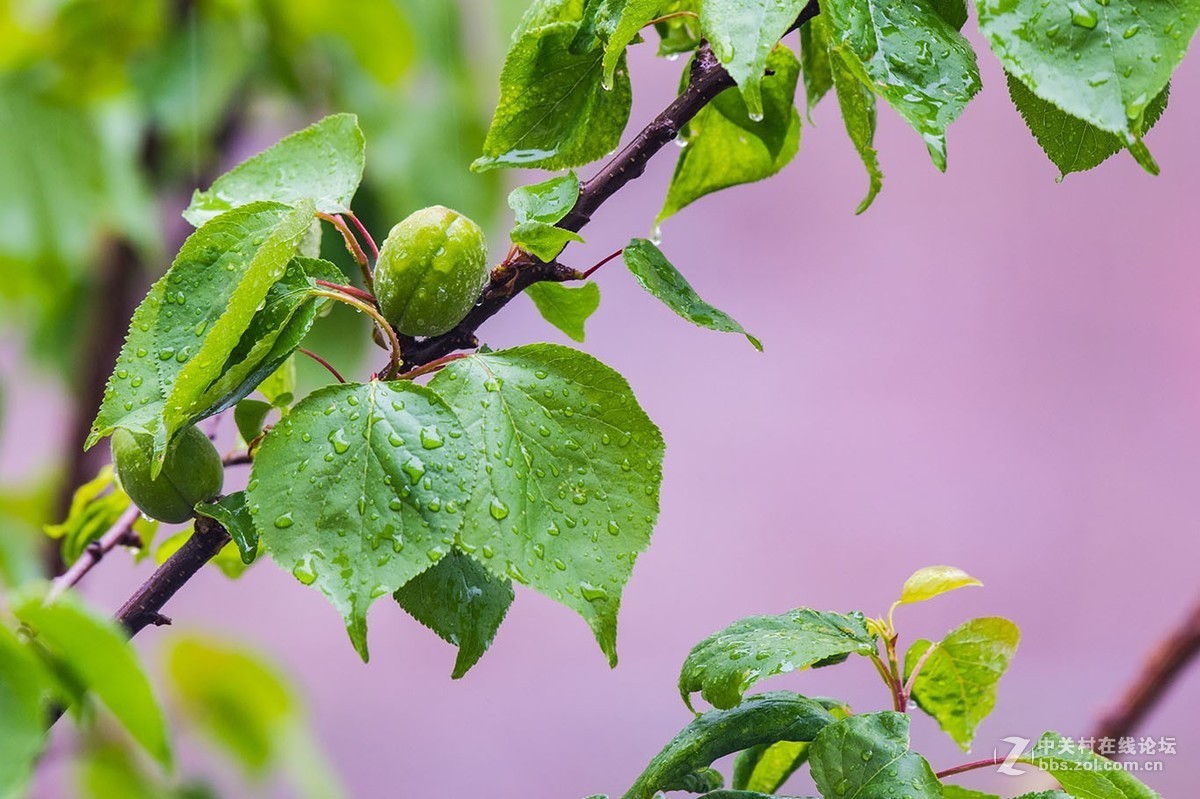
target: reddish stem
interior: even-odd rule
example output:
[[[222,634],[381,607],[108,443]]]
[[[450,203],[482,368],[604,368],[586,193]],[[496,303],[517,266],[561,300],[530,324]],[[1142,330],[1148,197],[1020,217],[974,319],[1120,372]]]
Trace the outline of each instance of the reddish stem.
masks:
[[[371,254],[372,258],[372,262],[377,263],[379,258],[379,250],[372,236],[366,227],[356,215],[349,213],[348,217],[357,230],[361,237],[366,243]]]
[[[994,757],[960,765],[937,772],[935,776],[940,780],[953,775],[989,767],[999,765],[1004,761]]]
[[[468,353],[456,353],[442,357],[404,373],[399,376],[404,379],[414,379],[418,377],[440,369],[453,361],[468,357]]]
[[[328,371],[341,383],[346,382],[340,373],[324,358],[312,351],[301,347],[296,350],[315,361],[324,367]]]
[[[355,287],[339,284],[318,279],[314,281],[317,285],[344,293],[375,306],[377,305],[375,297],[369,293]]]
[[[581,274],[579,279],[583,280],[589,277],[603,266],[623,254],[623,249],[619,249],[604,258]]]

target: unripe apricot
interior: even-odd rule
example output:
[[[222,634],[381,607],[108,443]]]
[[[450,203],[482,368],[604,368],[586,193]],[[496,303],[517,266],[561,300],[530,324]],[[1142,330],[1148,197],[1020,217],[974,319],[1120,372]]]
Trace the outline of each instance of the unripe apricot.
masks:
[[[194,426],[189,426],[178,433],[168,448],[162,469],[157,478],[151,479],[152,448],[150,440],[120,428],[113,433],[111,445],[114,464],[122,487],[136,506],[149,517],[168,523],[180,523],[190,518],[195,504],[215,498],[221,491],[224,473],[221,459],[211,440]]]
[[[400,333],[410,336],[432,336],[447,332],[460,322],[475,304],[489,274],[485,234],[476,223],[455,211],[441,206],[434,206],[417,211],[393,227],[381,248],[375,273],[375,292],[382,314]]]

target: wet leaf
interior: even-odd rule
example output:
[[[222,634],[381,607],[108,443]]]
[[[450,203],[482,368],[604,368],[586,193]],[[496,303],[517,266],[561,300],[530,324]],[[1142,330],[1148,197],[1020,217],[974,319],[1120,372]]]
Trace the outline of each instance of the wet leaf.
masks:
[[[182,215],[197,228],[226,211],[260,201],[268,201],[299,207],[302,201],[312,200],[318,212],[330,214],[346,213],[362,178],[364,163],[364,138],[353,114],[335,114],[284,138],[266,150],[250,158],[216,180],[206,192],[196,191],[189,206]]]
[[[1072,116],[1034,94],[1018,79],[1009,74],[1006,77],[1011,98],[1039,145],[1060,171],[1060,179],[1068,174],[1092,169],[1128,146],[1119,135],[1104,131],[1081,119]],[[1167,106],[1169,95],[1169,85],[1147,106],[1144,123],[1145,130],[1151,129],[1161,117]]]
[[[430,390],[407,381],[336,384],[317,391],[298,403],[266,436],[256,456],[246,497],[266,550],[279,565],[326,596],[343,617],[352,642],[362,658],[367,660],[366,621],[368,607],[378,598],[392,593],[449,553],[468,510],[463,506],[471,495],[475,464],[470,443],[452,410]]]
[[[538,344],[464,358],[444,368],[429,385],[454,407],[474,444],[477,477],[460,536],[463,547],[492,572],[530,586],[583,615],[611,663],[615,664],[616,623],[622,592],[638,554],[646,548],[657,516],[663,452],[662,435],[637,403],[625,379],[589,355],[562,346]]]
[[[214,519],[223,526],[236,546],[243,562],[248,565],[257,558],[259,547],[259,536],[248,508],[245,491],[238,491],[222,497],[213,503],[199,503],[195,509],[198,514]]]
[[[1055,732],[1047,732],[1040,739],[1034,749],[1019,759],[1050,774],[1070,796],[1080,799],[1161,799],[1160,794],[1143,784],[1130,773],[1090,750],[1078,746],[1072,739],[1064,738]]]
[[[820,14],[827,19],[835,52],[845,60],[847,68],[897,111],[922,137],[936,166],[943,171],[946,165],[945,130],[960,114],[981,86],[975,55],[968,41],[925,0],[897,3],[874,0],[824,0]]]
[[[928,762],[921,756],[909,750],[909,717],[901,713],[887,712],[850,716],[827,726],[817,735],[810,749],[810,765],[813,778],[824,799],[895,799],[897,786],[904,785],[904,795],[913,799],[942,799],[942,788]]]
[[[705,0],[701,7],[701,28],[715,55],[739,86],[752,119],[762,119],[764,114],[764,103],[762,83],[770,55],[787,30],[794,24],[808,0]]]
[[[745,331],[739,323],[727,314],[702,300],[682,275],[653,243],[644,239],[632,239],[623,252],[625,263],[643,288],[661,301],[681,317],[699,326],[718,331],[740,333],[758,350],[762,352],[762,346],[758,339]]]
[[[1073,117],[1120,137],[1140,164],[1152,174],[1159,170],[1140,138],[1148,128],[1147,109],[1166,88],[1200,22],[1200,3],[1147,3],[1140,0],[1077,0],[1049,4],[976,0],[980,28],[1008,73],[1014,76],[1035,95]]]
[[[800,608],[778,616],[753,616],[742,619],[705,639],[694,647],[684,662],[679,679],[679,690],[684,702],[692,708],[691,695],[699,691],[706,701],[719,708],[736,707],[747,689],[757,682],[771,676],[821,665],[832,659],[840,661],[850,654],[869,655],[877,650],[875,637],[868,631],[861,613],[844,615]]]
[[[749,697],[737,707],[726,710],[715,710],[699,715],[656,755],[631,788],[624,794],[623,799],[652,799],[658,791],[682,790],[692,777],[726,755],[758,745],[785,741],[804,742],[813,741],[823,729],[836,722],[825,702],[789,692],[769,692]]]
[[[989,715],[995,706],[997,685],[1015,652],[1019,641],[1019,631],[1014,623],[1004,618],[991,617],[971,620],[951,632],[930,652],[931,642],[920,638],[911,645],[905,657],[905,677],[906,683],[916,663],[929,652],[913,686],[913,698],[923,710],[935,718],[944,731],[965,751],[970,749],[978,725]]]
[[[500,98],[479,159],[471,167],[478,172],[499,167],[535,166],[548,169],[569,168],[592,162],[616,148],[630,113],[632,93],[629,78],[623,65],[619,66],[611,90],[602,86],[602,52],[596,51],[578,54],[569,49],[581,23],[577,21],[560,21],[563,8],[581,5],[561,2],[536,6],[515,35],[500,77]]]
[[[512,581],[494,576],[470,556],[453,549],[445,558],[400,588],[395,594],[396,601],[416,619],[459,650],[452,675],[453,680],[463,677],[488,649],[514,598]]]
[[[589,282],[579,286],[567,286],[559,283],[547,282],[540,282],[527,287],[526,292],[544,319],[575,341],[583,342],[585,338],[584,326],[587,319],[598,309],[600,301],[600,290],[597,284]]]
[[[781,46],[773,50],[767,63],[772,72],[763,79],[761,88],[762,118],[756,122],[752,119],[741,94],[735,89],[727,90],[700,111],[681,133],[679,142],[683,145],[664,206],[656,220],[660,222],[705,195],[733,186],[759,181],[776,174],[794,158],[799,146],[801,121],[794,101],[800,70],[800,63],[788,48]]]
[[[314,214],[311,202],[296,211],[278,204],[258,203],[239,208],[209,223],[188,238],[168,273],[158,281],[136,311],[87,443],[89,447],[119,427],[151,437],[158,471],[169,440],[176,432],[212,410],[211,402],[203,401],[206,390],[227,371],[226,364],[274,283],[280,280]]]
[[[907,579],[902,589],[901,596],[895,605],[911,604],[926,601],[951,591],[966,587],[976,586],[981,587],[982,582],[958,568],[950,566],[933,566],[920,569]]]

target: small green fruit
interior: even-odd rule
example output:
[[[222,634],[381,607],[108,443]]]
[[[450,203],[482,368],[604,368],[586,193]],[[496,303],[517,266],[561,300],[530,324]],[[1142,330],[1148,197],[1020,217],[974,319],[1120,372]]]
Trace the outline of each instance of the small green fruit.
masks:
[[[488,277],[488,261],[485,235],[476,223],[455,211],[441,206],[434,206],[417,211],[393,227],[381,248],[375,275],[375,292],[383,315],[400,333],[410,336],[433,336],[447,332],[460,322],[475,304]]]
[[[208,437],[192,425],[181,431],[168,448],[162,470],[157,478],[151,479],[152,450],[149,440],[120,428],[112,436],[112,453],[116,471],[122,487],[134,503],[149,517],[168,523],[180,523],[191,517],[195,505],[218,495],[222,489],[224,472],[220,456]]]

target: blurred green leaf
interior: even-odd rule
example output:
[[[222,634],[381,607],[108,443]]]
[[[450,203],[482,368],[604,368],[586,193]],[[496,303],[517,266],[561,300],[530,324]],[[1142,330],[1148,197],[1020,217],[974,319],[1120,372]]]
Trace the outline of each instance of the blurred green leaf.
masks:
[[[61,553],[64,563],[69,565],[75,562],[91,542],[96,540],[112,527],[129,508],[130,500],[117,482],[111,465],[105,465],[93,479],[80,486],[73,495],[67,517],[63,522],[45,525],[44,530],[46,535],[54,539],[61,539]],[[132,527],[144,543],[136,555],[139,560],[145,556],[157,530],[158,523],[140,516]]]
[[[46,710],[44,701],[49,679],[42,664],[19,638],[6,627],[0,626],[0,742],[0,796],[19,796],[23,794],[36,759],[46,742]]]

